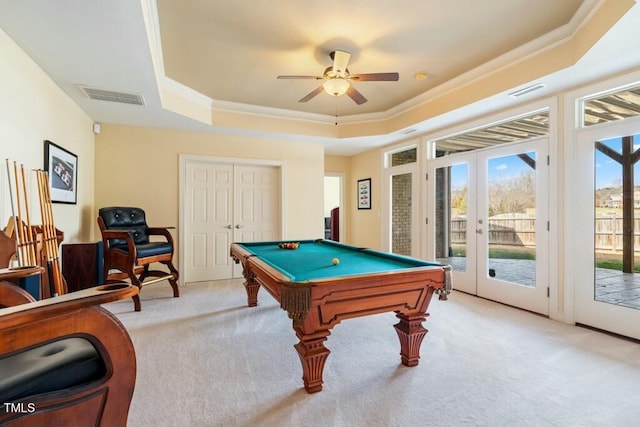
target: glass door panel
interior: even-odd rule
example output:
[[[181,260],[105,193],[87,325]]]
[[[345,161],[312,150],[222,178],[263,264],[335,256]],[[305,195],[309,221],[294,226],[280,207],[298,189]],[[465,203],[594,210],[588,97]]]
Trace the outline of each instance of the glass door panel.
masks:
[[[453,271],[467,272],[467,233],[468,179],[468,167],[466,163],[435,168],[436,189],[435,212],[435,241],[436,261],[452,266]]]
[[[485,215],[488,231],[487,250],[488,277],[509,283],[534,287],[536,280],[536,152],[526,152],[488,159],[487,174],[487,201]]]
[[[476,231],[477,241],[477,295],[545,315],[549,313],[548,250],[548,164],[547,160],[548,138],[540,138],[535,140],[479,151],[477,155],[477,176],[478,186]]]
[[[594,143],[594,175],[595,179],[594,202],[594,257],[595,263],[593,296],[596,301],[639,310],[640,305],[640,165],[638,158],[640,151],[636,149],[640,143],[640,135],[635,135],[601,141]]]
[[[428,166],[428,191],[430,195],[428,210],[428,235],[426,240],[430,243],[427,249],[427,257],[452,266],[452,277],[455,289],[473,294],[477,293],[476,266],[476,235],[474,225],[476,221],[476,189],[475,168],[476,156],[472,153],[459,153],[430,160]]]
[[[629,119],[614,126],[594,127],[579,133],[575,145],[575,189],[569,200],[574,208],[568,223],[570,235],[570,263],[576,266],[572,273],[575,297],[574,318],[576,322],[640,340],[640,239],[640,204],[638,200],[640,196],[640,151],[638,147],[640,141],[638,121]]]

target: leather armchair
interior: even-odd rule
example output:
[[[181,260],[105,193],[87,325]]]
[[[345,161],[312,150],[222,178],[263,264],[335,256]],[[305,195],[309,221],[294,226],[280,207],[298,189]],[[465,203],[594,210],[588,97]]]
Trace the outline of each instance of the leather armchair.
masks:
[[[179,291],[177,282],[179,274],[172,261],[174,252],[174,243],[168,228],[148,227],[144,210],[134,207],[106,207],[100,209],[97,220],[101,232],[104,249],[104,275],[106,283],[127,278],[139,288],[146,285],[164,280],[168,280],[173,290],[173,297],[179,297]],[[155,270],[149,269],[152,263],[160,263],[166,266],[169,271]],[[135,311],[141,311],[139,295],[133,296]],[[160,236],[161,240],[152,240],[151,236]],[[110,270],[117,270],[113,274]]]

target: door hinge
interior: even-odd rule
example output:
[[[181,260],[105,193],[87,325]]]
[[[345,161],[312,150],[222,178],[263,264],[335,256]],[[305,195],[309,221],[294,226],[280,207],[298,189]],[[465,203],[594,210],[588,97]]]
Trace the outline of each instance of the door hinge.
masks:
[[[550,157],[551,156],[547,155],[547,165],[550,165]]]
[[[550,231],[550,223],[551,222],[547,221],[547,231]]]
[[[547,287],[547,298],[551,297],[550,296],[550,287]]]
[[[425,176],[425,180],[428,181],[428,173],[426,173]]]
[[[428,225],[428,217],[426,217],[425,220],[425,224]]]

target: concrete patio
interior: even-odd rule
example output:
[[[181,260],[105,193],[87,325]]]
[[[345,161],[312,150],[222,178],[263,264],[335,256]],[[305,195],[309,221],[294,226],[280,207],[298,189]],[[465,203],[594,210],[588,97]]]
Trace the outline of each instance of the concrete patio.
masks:
[[[595,299],[598,301],[636,309],[640,309],[640,274],[625,273],[615,270],[597,268],[595,272],[596,278]],[[507,259],[489,259],[489,266],[495,273],[495,279],[511,282],[526,286],[535,286],[535,260]],[[450,264],[455,271],[464,271],[466,264],[466,258],[462,257],[438,258],[439,262]]]

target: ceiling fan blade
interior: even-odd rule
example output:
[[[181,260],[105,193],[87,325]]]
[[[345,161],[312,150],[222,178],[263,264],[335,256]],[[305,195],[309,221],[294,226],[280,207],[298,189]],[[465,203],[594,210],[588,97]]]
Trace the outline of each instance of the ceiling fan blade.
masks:
[[[280,75],[276,77],[278,78],[276,79],[314,79],[319,80],[323,79],[323,77],[315,76],[292,75]]]
[[[298,102],[306,102],[313,98],[323,91],[324,90],[323,86],[320,86],[308,94],[304,97],[299,100]]]
[[[329,54],[334,61],[333,68],[334,73],[338,76],[342,77],[346,77],[347,66],[351,55],[349,52],[337,50]]]
[[[347,91],[346,93],[356,104],[360,105],[368,101],[367,100],[359,91],[358,91],[351,85]]]
[[[392,73],[379,73],[357,74],[353,74],[350,76],[350,80],[357,81],[399,81],[399,75],[396,71]]]

